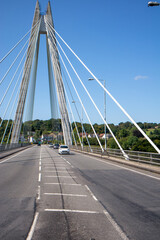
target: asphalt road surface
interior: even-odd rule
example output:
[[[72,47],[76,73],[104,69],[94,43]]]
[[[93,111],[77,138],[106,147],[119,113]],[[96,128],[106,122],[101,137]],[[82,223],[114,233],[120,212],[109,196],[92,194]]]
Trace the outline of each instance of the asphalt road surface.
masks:
[[[89,240],[93,239],[98,240],[118,240],[122,239],[147,240],[160,240],[160,177],[151,175],[148,173],[109,163],[94,157],[89,156],[76,153],[60,156],[57,151],[46,146],[36,146],[21,153],[0,164],[0,239],[28,239],[39,240],[43,239],[68,240]]]

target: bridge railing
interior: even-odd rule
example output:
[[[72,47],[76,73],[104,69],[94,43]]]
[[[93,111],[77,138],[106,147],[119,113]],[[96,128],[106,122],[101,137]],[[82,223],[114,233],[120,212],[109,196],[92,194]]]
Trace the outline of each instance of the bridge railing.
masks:
[[[129,157],[129,161],[133,161],[145,163],[155,165],[160,166],[160,154],[156,153],[146,152],[135,151],[125,150],[125,152],[128,156]],[[102,156],[105,156],[119,158],[125,160],[123,155],[120,149],[112,149],[106,148],[108,149],[103,152],[102,152],[101,148],[97,147],[92,147],[92,153],[99,154]],[[82,150],[81,146],[73,146],[70,148],[86,152],[91,152],[90,148],[86,146],[84,146]],[[128,161],[127,159],[126,161]]]
[[[31,144],[29,143],[19,143],[17,144],[6,144],[0,145],[0,152],[1,152],[14,149],[27,146]]]

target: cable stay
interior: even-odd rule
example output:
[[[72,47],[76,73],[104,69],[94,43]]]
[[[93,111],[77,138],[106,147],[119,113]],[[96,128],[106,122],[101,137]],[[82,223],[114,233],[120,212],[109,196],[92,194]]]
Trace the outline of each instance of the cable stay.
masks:
[[[13,48],[0,60],[0,64],[1,63],[8,57],[8,54],[9,56],[11,52],[20,44],[23,40],[32,30],[33,29],[37,26],[36,25],[41,21],[38,22],[25,34]]]
[[[63,49],[60,44],[58,40],[57,41],[57,42],[65,57],[69,63],[71,67],[76,75],[81,84],[86,92],[88,96],[92,102],[94,106],[98,112],[101,117],[103,121],[106,125],[107,127],[114,139],[121,151],[125,159],[128,159],[128,155],[126,154],[116,138],[109,126],[103,116],[95,103],[93,99],[86,88],[78,74],[70,61]]]
[[[103,85],[98,79],[84,63],[71,48],[58,33],[52,26],[48,23],[53,30],[58,36],[67,47],[74,55],[85,68],[98,83],[106,92],[110,97],[122,111],[130,120],[141,133],[148,141],[159,154],[160,154],[160,150],[146,134],[138,125],[126,111],[112,95]],[[58,39],[57,42],[58,44]]]
[[[4,80],[12,68],[16,62],[18,58],[27,44],[29,42],[29,38],[25,43],[16,57],[8,69],[5,74],[2,78],[0,82],[0,86]],[[35,30],[36,32],[36,29]]]
[[[104,151],[104,150],[99,139],[97,134],[94,128],[88,115],[86,110],[80,97],[76,88],[70,75],[66,66],[60,53],[58,50],[57,48],[57,50],[58,52],[62,62],[64,66],[68,76],[70,80],[75,91],[77,96],[84,111],[88,120],[95,135],[99,145],[102,151],[103,153]],[[51,37],[53,38],[52,34]]]
[[[1,127],[5,117],[6,113],[7,112],[12,99],[15,92],[15,90],[19,81],[21,75],[23,70],[23,67],[18,77],[17,81],[13,90],[9,101],[4,113],[1,121],[0,126]]]
[[[11,116],[13,112],[16,101],[18,97],[18,94],[20,90],[20,86],[19,85],[19,90],[18,90],[14,101],[12,107],[8,120],[4,131],[0,145],[2,145],[5,137],[6,133],[9,123]]]
[[[5,93],[2,98],[0,104],[0,108],[5,98],[12,83],[19,69],[21,64],[22,64],[22,62],[25,57],[28,50],[28,48],[27,48],[23,56],[22,57],[20,62],[11,80]],[[29,52],[30,50],[29,54],[30,54],[32,49],[30,47]]]
[[[71,114],[73,118],[74,123],[76,128],[77,133],[82,150],[83,148],[83,146],[79,133],[76,122],[75,121],[75,120],[71,106],[69,100],[68,95],[64,86],[65,93],[69,106],[71,113]]]
[[[68,71],[62,57],[60,53],[59,54],[59,55],[64,66],[68,76],[69,76],[69,78],[75,91],[77,96],[84,111],[88,120],[95,135],[100,147],[101,147],[102,152],[104,152],[104,150],[99,139],[97,134],[92,124],[90,119],[84,106],[82,101],[76,88]]]
[[[67,80],[65,77],[64,73],[63,76],[64,74],[64,78],[66,82],[70,95],[72,99],[72,103],[74,103],[75,108],[79,119],[81,123],[82,128],[85,134],[86,139],[91,152],[92,152],[92,147],[91,149],[90,143],[85,130],[84,126],[82,122],[82,120],[79,113],[76,105],[76,101],[74,99],[70,88]],[[83,144],[82,145],[83,147]]]

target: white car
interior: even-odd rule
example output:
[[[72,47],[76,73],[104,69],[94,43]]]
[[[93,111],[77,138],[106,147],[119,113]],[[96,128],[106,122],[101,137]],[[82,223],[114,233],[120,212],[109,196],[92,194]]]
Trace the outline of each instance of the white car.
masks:
[[[66,145],[60,145],[59,150],[59,154],[70,154],[70,150],[68,146]]]

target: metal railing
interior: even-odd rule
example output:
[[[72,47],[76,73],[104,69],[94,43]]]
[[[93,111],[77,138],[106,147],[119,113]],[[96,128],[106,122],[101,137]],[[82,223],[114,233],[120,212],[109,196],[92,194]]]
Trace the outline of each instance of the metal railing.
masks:
[[[157,165],[155,166],[160,166],[160,154],[156,153],[146,152],[135,151],[125,150],[125,153],[128,155],[129,159],[125,161],[133,161],[140,162],[148,164]],[[113,157],[125,160],[125,159],[120,149],[109,149],[109,147],[106,151],[102,152],[101,148],[92,146],[92,153],[98,154],[102,157],[104,156]],[[81,146],[71,146],[71,149],[75,149],[79,150],[83,152],[91,152],[89,147],[88,146],[84,146],[82,150]]]
[[[14,149],[27,146],[31,144],[29,143],[19,143],[17,144],[6,144],[0,145],[0,152],[1,152]]]

